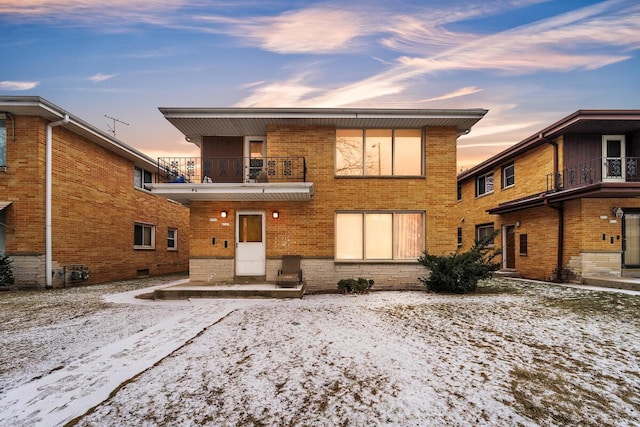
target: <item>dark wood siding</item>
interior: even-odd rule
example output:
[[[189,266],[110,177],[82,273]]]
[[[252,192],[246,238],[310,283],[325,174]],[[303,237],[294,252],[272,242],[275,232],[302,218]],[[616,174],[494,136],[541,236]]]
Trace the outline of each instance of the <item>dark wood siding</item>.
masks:
[[[209,136],[205,136],[202,142],[202,159],[203,175],[210,178],[214,182],[242,182],[244,178],[243,169],[243,137]]]
[[[563,155],[564,159],[564,167],[571,167],[587,163],[602,157],[602,135],[598,134],[569,134],[564,136],[564,151]]]

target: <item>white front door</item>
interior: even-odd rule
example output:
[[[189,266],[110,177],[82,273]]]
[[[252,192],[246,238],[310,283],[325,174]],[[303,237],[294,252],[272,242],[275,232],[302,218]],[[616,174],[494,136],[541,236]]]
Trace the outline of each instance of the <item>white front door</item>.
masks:
[[[237,211],[236,216],[236,276],[262,276],[266,274],[266,256],[265,233],[265,216],[264,211]]]

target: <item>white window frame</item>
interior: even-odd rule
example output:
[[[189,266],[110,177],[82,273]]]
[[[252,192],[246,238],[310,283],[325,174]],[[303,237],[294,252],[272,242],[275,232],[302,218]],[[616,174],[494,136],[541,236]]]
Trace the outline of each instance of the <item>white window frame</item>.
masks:
[[[135,166],[134,171],[134,186],[137,188],[148,189],[146,184],[153,184],[153,173],[143,168]],[[139,178],[138,176],[139,173]]]
[[[134,225],[134,249],[149,250],[155,249],[155,244],[156,226],[152,224],[137,222]],[[136,244],[136,230],[139,226],[143,232],[142,236],[143,240],[142,244]],[[149,244],[145,244],[144,239],[144,230],[150,229],[150,240]]]
[[[361,236],[362,240],[360,243],[362,246],[362,258],[337,258],[338,248],[338,239],[336,234],[335,238],[334,259],[339,262],[403,262],[410,261],[414,262],[417,257],[405,258],[398,258],[395,252],[397,235],[395,235],[396,215],[409,214],[417,214],[421,215],[421,232],[420,241],[421,245],[420,252],[421,254],[425,249],[426,224],[425,219],[426,216],[424,211],[408,210],[399,210],[395,211],[337,211],[335,215],[335,223],[337,220],[338,216],[342,214],[351,215],[362,215],[362,231]],[[367,240],[366,233],[367,228],[366,219],[366,215],[371,215],[373,214],[388,214],[392,215],[391,258],[367,258],[366,253]],[[337,226],[335,232],[338,233]]]
[[[6,114],[0,113],[0,167],[4,171],[6,171],[7,164],[7,160],[6,156],[7,152],[7,141]]]
[[[168,228],[167,233],[167,250],[172,251],[177,251],[178,249],[178,229],[176,228]],[[173,231],[173,235],[171,237],[171,235]]]
[[[488,173],[476,178],[476,197],[480,197],[485,195],[492,194],[494,191],[495,186],[493,172]],[[481,193],[481,186],[480,182],[484,177],[484,183],[482,186],[483,191]]]
[[[514,162],[512,162],[502,167],[502,188],[504,189],[512,187],[515,185],[515,166]],[[513,182],[511,184],[507,184],[507,177],[508,179],[507,172],[509,170],[511,170],[511,174],[509,175],[512,179]]]
[[[607,182],[626,181],[626,140],[625,135],[602,135],[602,178],[603,182]],[[620,145],[620,150],[621,154],[620,157],[608,157],[608,141],[618,141]],[[613,175],[607,172],[610,170],[608,168],[611,161],[616,161],[616,158],[620,164],[621,174],[619,175]]]

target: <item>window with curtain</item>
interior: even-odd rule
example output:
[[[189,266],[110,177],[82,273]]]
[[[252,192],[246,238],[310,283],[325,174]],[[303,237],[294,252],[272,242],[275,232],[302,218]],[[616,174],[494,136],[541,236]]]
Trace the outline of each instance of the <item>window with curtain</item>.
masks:
[[[336,159],[335,172],[336,176],[423,176],[423,142],[421,129],[337,129],[336,134]]]
[[[399,211],[397,212],[342,212],[336,214],[336,259],[343,260],[400,260],[417,259],[424,249],[424,212],[407,212]]]

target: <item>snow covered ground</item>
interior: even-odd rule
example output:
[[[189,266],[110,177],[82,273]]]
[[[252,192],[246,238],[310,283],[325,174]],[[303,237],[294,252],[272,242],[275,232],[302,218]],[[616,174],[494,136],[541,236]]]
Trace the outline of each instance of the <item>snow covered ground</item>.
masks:
[[[132,298],[146,287],[166,284],[167,278],[43,292],[2,292],[0,300],[0,426],[63,425],[70,421],[82,426],[123,425],[370,425],[534,425],[640,425],[640,294],[631,292],[619,293],[502,279],[486,282],[474,296],[438,295],[419,292],[374,292],[367,295],[307,295],[301,300],[229,300],[153,301]]]

